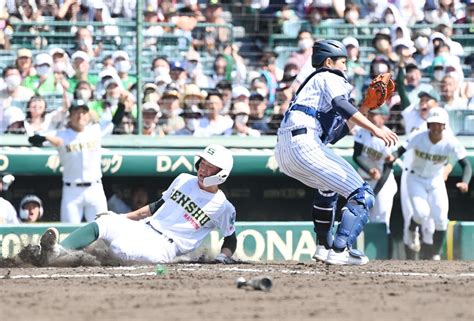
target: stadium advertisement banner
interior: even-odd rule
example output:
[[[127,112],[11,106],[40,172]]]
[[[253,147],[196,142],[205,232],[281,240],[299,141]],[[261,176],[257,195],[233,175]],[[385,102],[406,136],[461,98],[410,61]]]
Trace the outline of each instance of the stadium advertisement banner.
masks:
[[[316,246],[312,222],[239,222],[236,227],[236,231],[238,243],[235,255],[238,259],[246,261],[310,261]],[[40,236],[48,227],[53,226],[57,227],[61,234],[61,240],[74,230],[81,225],[63,224],[39,224],[12,226],[0,226],[0,245],[2,258],[11,257],[18,253],[22,247],[28,244],[38,244]],[[445,247],[444,246],[442,258],[450,260],[474,260],[474,222],[457,222],[453,221],[449,223]],[[388,240],[384,223],[368,223],[357,241],[357,248],[363,248],[366,255],[371,259],[388,259]],[[213,257],[218,253],[222,244],[222,237],[214,230],[204,241],[200,248],[189,256],[194,258],[204,254]]]
[[[312,222],[241,222],[236,225],[237,242],[237,250],[234,256],[245,261],[281,261],[285,260],[310,261],[316,247]],[[0,244],[3,257],[11,257],[18,253],[20,249],[28,244],[38,244],[42,234],[48,227],[53,226],[57,227],[61,233],[60,238],[64,239],[68,234],[81,225],[59,224],[36,224],[16,226],[6,226],[0,227]],[[384,224],[374,223],[368,225],[362,234],[358,237],[357,248],[363,248],[370,259],[386,259],[388,247]],[[204,241],[199,249],[188,257],[197,257],[203,254],[213,257],[218,253],[222,244],[222,238],[217,231],[213,231]]]

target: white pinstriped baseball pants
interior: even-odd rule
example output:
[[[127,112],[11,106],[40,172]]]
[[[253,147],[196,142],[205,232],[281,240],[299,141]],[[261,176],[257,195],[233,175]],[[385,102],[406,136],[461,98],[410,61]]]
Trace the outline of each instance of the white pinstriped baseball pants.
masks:
[[[331,149],[322,143],[316,131],[312,129],[307,129],[307,133],[295,136],[292,136],[291,130],[285,128],[278,131],[278,141],[275,148],[275,156],[281,172],[289,176],[298,180],[308,186],[316,189],[333,191],[346,198],[354,191],[362,186],[364,181],[351,165]]]

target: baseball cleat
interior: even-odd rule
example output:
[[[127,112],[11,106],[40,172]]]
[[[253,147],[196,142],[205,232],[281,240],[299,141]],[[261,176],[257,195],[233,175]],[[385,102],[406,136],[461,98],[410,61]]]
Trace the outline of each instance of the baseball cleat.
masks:
[[[369,261],[368,257],[358,251],[354,250],[348,250],[347,248],[341,252],[337,252],[332,249],[329,252],[327,258],[325,262],[331,265],[363,265],[368,263]]]
[[[52,227],[51,227],[46,230],[46,231],[41,237],[40,242],[41,248],[45,250],[50,250],[54,248],[57,243],[58,245],[59,237],[59,232],[56,228]]]
[[[328,249],[323,245],[318,245],[317,244],[315,253],[312,258],[316,260],[316,261],[325,262],[328,256],[328,254],[330,250]]]
[[[419,252],[421,248],[420,237],[418,231],[411,231],[409,230],[407,234],[408,242],[407,246],[412,250],[412,251]]]

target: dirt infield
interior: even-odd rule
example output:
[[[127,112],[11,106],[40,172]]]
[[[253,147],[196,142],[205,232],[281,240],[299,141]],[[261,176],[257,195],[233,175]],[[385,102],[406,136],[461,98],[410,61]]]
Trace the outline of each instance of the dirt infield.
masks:
[[[303,264],[299,263],[218,265],[210,264],[171,264],[166,266],[167,272],[162,275],[156,275],[154,266],[114,267],[44,268],[0,268],[0,320],[224,320],[324,320],[474,320],[474,262],[374,261],[363,267],[338,267],[317,263]],[[259,276],[272,277],[273,287],[270,293],[248,289],[237,289],[234,282],[240,276],[248,279]]]

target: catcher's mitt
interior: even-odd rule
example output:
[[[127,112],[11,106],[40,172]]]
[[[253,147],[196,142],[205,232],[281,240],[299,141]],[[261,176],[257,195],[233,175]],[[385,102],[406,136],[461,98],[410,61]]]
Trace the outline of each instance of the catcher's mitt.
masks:
[[[365,98],[362,104],[363,107],[367,107],[371,109],[375,109],[381,106],[391,95],[395,89],[395,84],[391,77],[391,73],[383,73],[374,78],[370,84],[368,88],[366,93]]]

